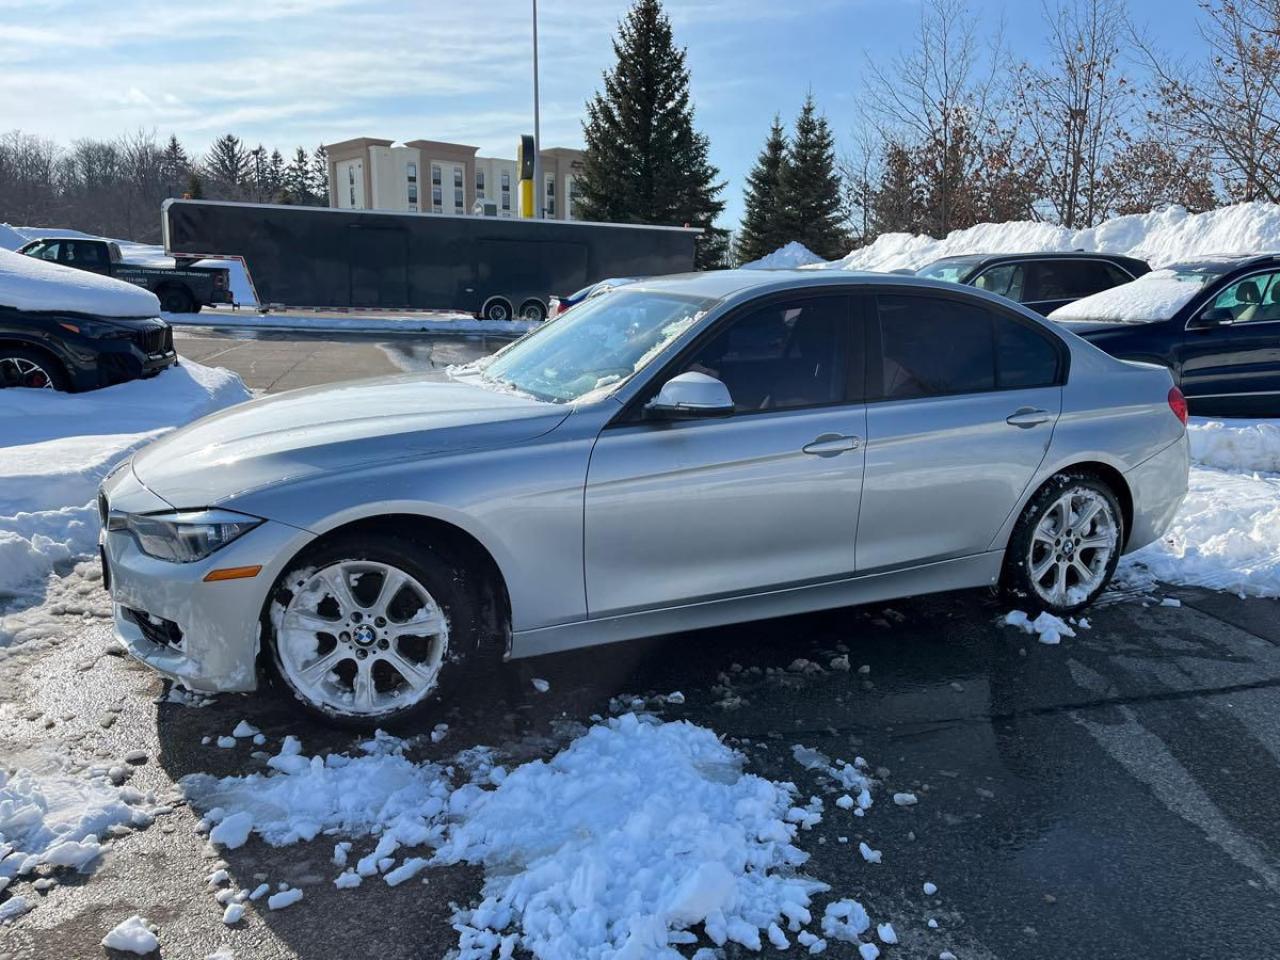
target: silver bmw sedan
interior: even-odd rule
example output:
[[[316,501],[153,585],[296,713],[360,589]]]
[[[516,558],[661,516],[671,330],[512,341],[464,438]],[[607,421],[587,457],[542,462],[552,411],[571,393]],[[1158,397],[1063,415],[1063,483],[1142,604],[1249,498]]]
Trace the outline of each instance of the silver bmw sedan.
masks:
[[[977,290],[910,277],[836,272],[725,271],[642,281],[594,299],[442,383],[411,375],[295,391],[246,403],[167,435],[109,476],[100,493],[103,559],[119,636],[134,656],[194,691],[250,691],[271,676],[306,709],[332,720],[372,726],[426,711],[478,661],[524,657],[650,635],[959,588],[998,586],[1024,608],[1068,614],[1090,603],[1108,583],[1120,556],[1160,537],[1186,495],[1188,472],[1185,404],[1165,368],[1116,360],[1016,304]]]

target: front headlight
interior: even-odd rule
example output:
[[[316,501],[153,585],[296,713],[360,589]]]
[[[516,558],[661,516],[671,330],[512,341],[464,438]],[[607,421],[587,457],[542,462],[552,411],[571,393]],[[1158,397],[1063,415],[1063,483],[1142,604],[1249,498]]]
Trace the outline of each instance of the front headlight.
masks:
[[[77,319],[73,321],[59,321],[59,326],[70,331],[91,339],[132,339],[138,331],[129,327],[120,326],[97,320]]]
[[[152,557],[178,563],[189,563],[202,560],[262,523],[262,519],[219,509],[180,511],[158,514],[136,514],[114,513],[109,516],[108,531],[128,531],[135,539],[142,551]]]

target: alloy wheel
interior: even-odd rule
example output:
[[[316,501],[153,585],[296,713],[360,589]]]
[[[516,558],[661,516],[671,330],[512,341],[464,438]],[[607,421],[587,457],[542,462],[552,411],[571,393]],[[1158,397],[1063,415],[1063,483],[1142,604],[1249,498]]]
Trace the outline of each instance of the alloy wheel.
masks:
[[[310,573],[289,599],[277,628],[277,652],[282,672],[298,694],[327,712],[369,717],[402,710],[421,701],[436,688],[448,648],[449,624],[438,603],[418,580],[393,565],[374,561],[350,560],[329,565]]]
[[[1106,579],[1109,563],[1118,545],[1119,525],[1111,505],[1101,493],[1087,487],[1072,487],[1055,500],[1036,524],[1028,552],[1027,569],[1032,587],[1043,602],[1060,607],[1082,603],[1091,597]]]
[[[0,356],[0,387],[21,387],[52,390],[54,386],[53,379],[45,369],[37,363],[23,357],[8,357]]]

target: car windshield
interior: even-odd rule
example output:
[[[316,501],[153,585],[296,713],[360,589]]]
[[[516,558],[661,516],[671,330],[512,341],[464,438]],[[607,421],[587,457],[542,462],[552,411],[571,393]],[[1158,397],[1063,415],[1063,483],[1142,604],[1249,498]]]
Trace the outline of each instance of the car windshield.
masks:
[[[1217,262],[1191,262],[1174,264],[1163,269],[1177,280],[1202,286],[1219,278],[1231,269],[1230,265]]]
[[[674,339],[698,321],[714,301],[662,292],[622,290],[593,298],[488,359],[457,371],[456,376],[476,376],[481,382],[518,391],[546,401],[561,403],[578,400],[596,391],[611,390],[638,372]]]
[[[977,261],[972,259],[946,259],[933,262],[916,271],[916,275],[925,278],[957,283],[972,270]]]

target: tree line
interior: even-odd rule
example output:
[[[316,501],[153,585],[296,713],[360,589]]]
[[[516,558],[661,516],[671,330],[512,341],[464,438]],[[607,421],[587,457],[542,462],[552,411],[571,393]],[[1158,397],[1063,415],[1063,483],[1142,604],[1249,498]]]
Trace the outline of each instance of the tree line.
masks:
[[[268,151],[261,143],[252,147],[231,133],[218,138],[203,156],[192,157],[175,134],[160,142],[154,132],[141,131],[111,140],[79,139],[66,149],[47,139],[15,131],[0,136],[0,221],[17,225],[64,226],[107,236],[153,243],[160,241],[159,205],[167,198],[182,197],[324,206],[328,204],[328,164],[323,146],[309,152],[299,145],[288,159],[277,150]]]
[[[831,123],[809,95],[789,131],[776,114],[745,186],[744,216],[731,245],[727,231],[716,227],[725,185],[708,159],[708,139],[696,128],[688,68],[659,0],[636,0],[613,39],[616,63],[587,107],[585,175],[579,183],[581,212],[586,219],[695,225],[707,228],[696,260],[701,268],[754,260],[795,239],[828,259],[891,231],[943,235],[984,221],[1037,220],[1083,229],[1115,216],[1177,203],[1195,211],[1247,200],[1280,200],[1280,0],[1203,0],[1196,30],[1198,51],[1179,61],[1149,43],[1121,0],[1044,0],[1044,43],[1035,60],[1015,57],[985,14],[978,14],[963,0],[924,0],[911,45],[892,58],[868,58],[858,114],[850,118],[852,148],[837,156]]]

